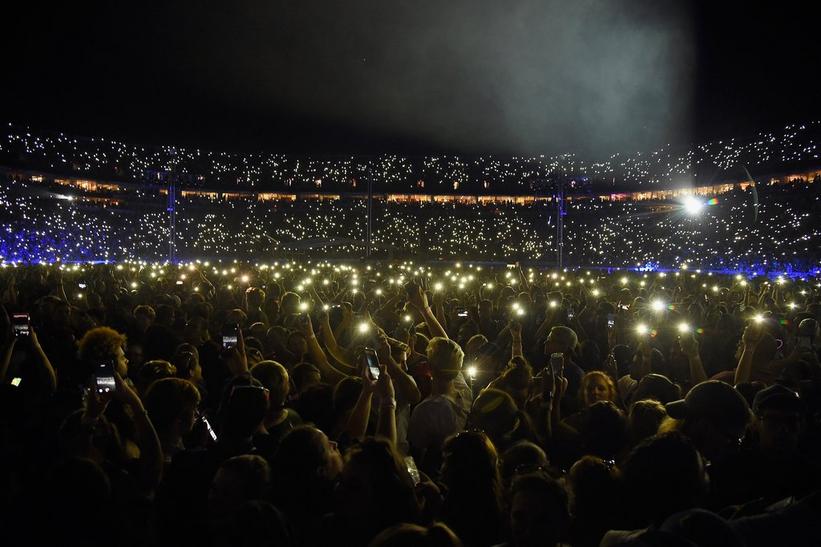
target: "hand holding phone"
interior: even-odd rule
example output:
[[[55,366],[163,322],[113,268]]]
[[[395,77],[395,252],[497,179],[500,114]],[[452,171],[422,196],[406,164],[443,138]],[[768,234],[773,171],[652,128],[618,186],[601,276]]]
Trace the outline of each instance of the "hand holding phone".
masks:
[[[95,389],[98,394],[110,394],[114,392],[116,388],[116,381],[114,375],[115,371],[114,362],[113,360],[106,360],[97,363],[95,369],[95,379],[94,383]]]
[[[21,314],[13,314],[12,319],[12,325],[14,336],[18,338],[30,337],[30,316],[26,312]]]
[[[377,381],[380,376],[380,370],[378,357],[375,350],[369,347],[365,347],[364,350],[363,357],[368,375],[372,381]]]
[[[231,348],[236,347],[238,343],[238,335],[239,325],[231,325],[224,330],[222,337],[222,346],[224,350]]]
[[[552,371],[555,376],[563,376],[564,366],[564,357],[563,353],[551,353],[550,364]]]

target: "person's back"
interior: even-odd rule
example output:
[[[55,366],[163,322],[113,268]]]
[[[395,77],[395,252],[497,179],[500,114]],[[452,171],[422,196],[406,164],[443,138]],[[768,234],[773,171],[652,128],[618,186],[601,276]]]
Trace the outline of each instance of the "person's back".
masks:
[[[408,442],[420,468],[434,476],[438,471],[441,446],[447,437],[464,429],[472,401],[471,391],[461,373],[462,361],[464,354],[457,344],[451,340],[443,338],[434,338],[430,343],[428,349],[428,357],[434,379],[434,385],[431,395],[415,407],[411,416],[408,428]]]

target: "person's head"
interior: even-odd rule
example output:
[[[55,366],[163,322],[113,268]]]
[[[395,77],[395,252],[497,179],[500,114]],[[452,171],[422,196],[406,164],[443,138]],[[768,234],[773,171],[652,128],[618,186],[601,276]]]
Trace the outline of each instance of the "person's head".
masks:
[[[274,476],[274,492],[277,499],[277,505],[283,508],[292,504],[318,506],[329,501],[331,490],[343,466],[342,457],[337,448],[336,443],[329,440],[325,433],[313,426],[301,425],[288,432],[282,439],[273,458],[272,468]]]
[[[84,409],[78,409],[70,414],[61,422],[58,434],[58,443],[60,454],[65,457],[86,458],[100,464],[107,461],[119,464],[124,455],[118,431],[115,425],[110,422],[103,413],[90,429],[83,421]]]
[[[613,459],[625,445],[626,439],[626,420],[622,411],[612,401],[597,401],[587,408],[579,431],[582,447],[585,453],[598,456],[607,459]]]
[[[363,384],[361,378],[349,377],[344,378],[337,383],[333,390],[333,406],[335,414],[341,419],[347,419],[351,411],[355,406],[362,390]]]
[[[678,428],[692,440],[699,451],[710,461],[715,461],[738,448],[744,435],[751,416],[749,406],[741,394],[728,384],[719,381],[711,380],[699,384],[692,388],[684,399],[665,404],[668,415],[672,418],[680,421]]]
[[[441,472],[441,480],[448,488],[451,494],[455,493],[462,498],[478,493],[482,496],[499,496],[501,484],[499,469],[498,454],[491,440],[485,433],[476,431],[457,433],[446,440],[443,447],[443,460]]]
[[[632,401],[638,401],[646,399],[652,399],[664,404],[677,400],[681,398],[681,392],[680,388],[666,377],[660,374],[650,373],[643,377],[639,382],[632,395]]]
[[[97,327],[87,331],[80,341],[78,355],[81,360],[91,367],[96,363],[107,361],[113,361],[117,372],[124,378],[128,375],[128,360],[125,355],[124,348],[126,341],[126,336],[108,327]]]
[[[615,401],[617,392],[615,385],[611,378],[603,372],[599,371],[592,371],[585,374],[582,379],[580,389],[580,397],[586,408],[597,402],[602,401]]]
[[[648,399],[635,401],[629,408],[627,428],[630,443],[634,445],[647,438],[657,434],[662,423],[667,416],[666,410],[663,404],[656,400]]]
[[[132,313],[137,330],[144,333],[154,322],[156,318],[156,313],[151,306],[143,304],[135,307]]]
[[[38,509],[40,517],[63,538],[69,538],[78,545],[87,545],[100,544],[111,538],[106,536],[114,531],[114,526],[106,523],[111,500],[112,489],[110,481],[104,470],[94,461],[83,458],[67,458],[57,463],[46,479],[47,495]],[[88,527],[89,519],[97,524]]]
[[[174,324],[175,316],[175,308],[168,304],[161,304],[156,307],[156,314],[154,322],[158,324],[166,327],[170,327]]]
[[[177,370],[170,362],[159,359],[154,359],[146,362],[136,370],[136,374],[132,374],[136,388],[141,395],[145,393],[149,386],[156,381],[165,378],[171,378],[177,376]]]
[[[296,331],[289,332],[289,334],[287,339],[286,348],[289,352],[296,356],[301,357],[307,353],[307,340],[304,334]]]
[[[268,391],[254,378],[247,378],[237,377],[226,386],[227,398],[221,411],[222,429],[222,438],[235,440],[249,438],[262,424],[268,409]]]
[[[770,455],[793,454],[797,450],[801,423],[804,412],[804,405],[799,395],[788,388],[778,384],[774,384],[756,393],[753,404],[753,412],[756,418],[755,422],[759,445],[762,451]]]
[[[384,528],[404,522],[415,522],[418,518],[419,508],[415,497],[413,482],[404,463],[396,451],[387,440],[368,437],[346,453],[337,493],[339,505],[338,510],[348,524],[359,531],[368,531],[374,535]]]
[[[258,363],[251,368],[251,375],[262,384],[262,386],[269,390],[269,408],[277,410],[281,409],[285,404],[289,393],[290,387],[289,375],[285,367],[276,361],[266,360]]]
[[[247,302],[249,309],[256,309],[260,308],[265,300],[266,295],[264,290],[260,288],[256,287],[249,287],[246,291]]]
[[[298,312],[298,309],[300,301],[300,296],[293,292],[286,292],[282,297],[280,301],[280,308],[282,315],[287,316]]]
[[[567,478],[567,485],[570,492],[570,499],[571,511],[578,520],[586,525],[606,529],[608,523],[613,523],[619,515],[619,509],[623,502],[622,495],[620,471],[612,460],[606,460],[593,456],[584,456],[573,464],[569,471]]]
[[[480,348],[485,345],[488,341],[484,335],[480,334],[475,334],[469,338],[465,346],[465,355],[471,358],[475,358],[478,353]]]
[[[565,534],[569,527],[570,520],[567,494],[561,484],[543,473],[533,473],[519,476],[514,479],[511,488],[510,508],[511,546],[516,547],[539,547],[556,545]]]
[[[503,372],[499,384],[499,388],[511,395],[519,408],[523,408],[528,398],[533,376],[532,366],[522,357],[518,356],[512,358]]]
[[[270,481],[270,472],[268,464],[265,459],[257,455],[244,454],[230,458],[220,466],[212,480],[208,498],[209,512],[212,517],[219,518],[224,518],[236,511],[248,501],[264,499],[267,495]]]
[[[563,326],[556,326],[551,329],[545,342],[544,351],[545,355],[550,355],[553,353],[563,353],[570,356],[575,350],[578,345],[578,336],[571,328]]]
[[[482,391],[473,402],[468,420],[470,425],[478,428],[486,433],[496,446],[506,446],[510,441],[511,436],[520,424],[521,416],[514,400],[508,393],[498,389],[489,388]]]
[[[202,381],[202,369],[199,362],[199,352],[196,346],[189,343],[185,343],[178,346],[172,358],[172,363],[176,369],[178,377],[189,380],[195,383]]]
[[[648,438],[633,449],[623,468],[623,472],[630,508],[633,512],[637,527],[654,523],[659,524],[667,517],[679,511],[696,507],[707,491],[707,479],[704,463],[697,449],[691,440],[679,432],[673,431]]]
[[[461,370],[464,356],[463,351],[455,341],[441,337],[436,337],[431,339],[427,347],[427,356],[434,379],[441,381],[449,381],[455,379]]]
[[[321,373],[317,367],[309,363],[298,363],[291,371],[291,377],[298,394],[304,393],[309,388],[320,383],[321,381]]]
[[[178,378],[163,378],[152,383],[148,388],[143,399],[145,407],[161,439],[172,440],[178,440],[192,430],[195,420],[196,413],[200,400],[200,394],[194,384],[189,381]]]
[[[452,530],[442,523],[435,523],[429,528],[409,523],[403,523],[385,529],[381,532],[369,543],[368,547],[462,547],[462,543]]]
[[[241,329],[246,323],[247,319],[247,315],[241,308],[235,308],[228,311],[225,316],[224,325],[228,325],[232,326],[239,325]]]
[[[539,470],[546,470],[549,465],[548,457],[542,448],[536,444],[530,441],[518,441],[502,453],[502,465],[501,472],[503,481],[507,486],[516,474],[523,474]]]

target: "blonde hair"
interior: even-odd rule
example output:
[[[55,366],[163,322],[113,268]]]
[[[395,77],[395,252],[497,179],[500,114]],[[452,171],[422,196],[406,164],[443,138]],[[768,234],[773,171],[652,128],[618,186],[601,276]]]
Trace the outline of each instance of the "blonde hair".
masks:
[[[449,380],[455,379],[462,367],[464,353],[461,348],[455,341],[442,337],[435,337],[430,340],[426,350],[427,357],[434,377]]]
[[[616,386],[611,377],[602,371],[595,370],[586,373],[583,377],[580,384],[580,397],[582,401],[586,401],[586,391],[589,385],[594,378],[601,378],[607,386],[610,393],[609,401],[616,402],[617,394]]]

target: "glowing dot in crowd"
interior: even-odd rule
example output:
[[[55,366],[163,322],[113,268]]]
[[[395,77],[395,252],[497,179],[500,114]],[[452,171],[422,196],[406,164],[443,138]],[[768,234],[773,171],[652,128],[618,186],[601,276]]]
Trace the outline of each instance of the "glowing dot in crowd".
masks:
[[[656,299],[651,302],[651,309],[656,312],[660,312],[664,310],[666,308],[666,304],[663,300],[659,299]]]
[[[677,329],[680,334],[684,334],[690,332],[691,328],[687,323],[683,322],[682,322],[677,325]]]
[[[682,204],[684,209],[687,214],[692,216],[699,215],[703,210],[706,204],[701,200],[693,196],[688,196],[683,199]]]
[[[478,371],[477,367],[474,365],[472,365],[467,367],[467,373],[470,379],[473,380],[476,378]]]
[[[370,330],[370,324],[366,322],[360,322],[357,327],[357,331],[361,334],[367,334]]]
[[[649,328],[646,324],[640,323],[636,325],[636,332],[640,335],[645,335],[649,333]]]

